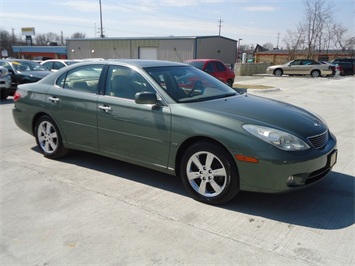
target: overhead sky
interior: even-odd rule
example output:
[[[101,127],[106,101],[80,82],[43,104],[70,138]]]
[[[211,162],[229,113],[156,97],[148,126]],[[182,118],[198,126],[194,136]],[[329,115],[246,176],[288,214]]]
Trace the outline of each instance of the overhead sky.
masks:
[[[278,43],[281,48],[287,30],[295,30],[297,25],[304,18],[304,0],[298,0],[149,0],[101,0],[103,29],[105,37],[156,37],[179,36],[201,36],[218,35],[220,30],[221,36],[237,40],[242,39],[241,44],[253,45],[271,43],[276,47]],[[85,34],[86,38],[99,37],[101,32],[100,11],[100,0],[0,0],[0,29],[20,36],[22,27],[35,27],[35,34],[44,34],[52,32],[69,39],[73,33],[78,32]],[[333,4],[332,13],[336,22],[342,23],[348,30],[348,36],[355,36],[355,0],[335,0],[328,2]]]

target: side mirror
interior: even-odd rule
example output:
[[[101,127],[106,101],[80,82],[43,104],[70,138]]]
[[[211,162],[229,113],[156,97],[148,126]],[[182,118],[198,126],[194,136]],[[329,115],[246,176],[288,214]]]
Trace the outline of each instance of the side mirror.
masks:
[[[138,104],[158,104],[160,103],[157,97],[156,93],[148,92],[140,92],[135,94],[135,102]]]

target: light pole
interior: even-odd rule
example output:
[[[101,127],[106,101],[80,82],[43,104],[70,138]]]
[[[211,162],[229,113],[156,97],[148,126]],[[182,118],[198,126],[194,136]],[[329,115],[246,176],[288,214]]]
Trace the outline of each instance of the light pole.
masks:
[[[240,48],[240,41],[243,39],[239,38],[238,40],[238,44],[237,48],[238,46],[237,53],[237,60],[238,60]]]
[[[100,10],[100,30],[101,34],[100,35],[101,38],[104,38],[103,30],[102,17],[102,13],[101,0],[99,0]]]

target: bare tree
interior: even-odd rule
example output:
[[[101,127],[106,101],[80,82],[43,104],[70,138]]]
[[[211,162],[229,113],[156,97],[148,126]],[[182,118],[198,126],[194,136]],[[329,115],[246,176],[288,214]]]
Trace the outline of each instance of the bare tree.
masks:
[[[36,45],[40,45],[42,46],[46,45],[57,44],[59,43],[61,38],[60,37],[58,34],[52,32],[48,32],[50,33],[36,35],[35,39]]]
[[[0,47],[1,51],[3,49],[8,49],[9,46],[10,48],[11,39],[11,35],[6,31],[0,31]]]
[[[335,47],[345,50],[347,49],[347,41],[345,35],[347,31],[347,30],[343,25],[339,24],[335,24],[333,27],[332,34],[332,39],[335,45]]]
[[[72,39],[85,38],[86,34],[84,33],[77,32],[73,34],[72,35],[71,37]]]
[[[14,33],[10,34],[8,31],[4,30],[0,30],[0,51],[6,50],[7,51],[9,56],[13,56],[12,46],[21,44],[20,41],[20,39],[16,37]],[[1,58],[1,53],[0,56]]]
[[[274,47],[272,43],[268,42],[270,43],[266,43],[261,46],[268,50],[270,51],[273,50]]]
[[[354,56],[355,44],[355,37],[350,37],[352,38],[347,39],[345,43],[346,48],[347,50],[351,50],[353,53]]]
[[[36,45],[42,46],[47,45],[47,39],[45,34],[40,34],[35,36],[35,41]]]
[[[290,55],[289,61],[290,60],[294,59],[295,54],[297,50],[301,49],[303,44],[304,44],[304,37],[302,25],[299,25],[296,30],[296,31],[287,30],[287,32],[283,40],[286,45],[286,49],[289,51]]]
[[[307,52],[307,58],[312,58],[316,49],[319,50],[322,45],[322,37],[326,28],[326,24],[332,22],[332,12],[331,14],[332,7],[329,2],[327,5],[326,0],[304,0],[305,8],[305,18],[302,26],[305,32],[305,41]]]
[[[297,26],[296,30],[288,30],[286,36],[285,34],[283,40],[286,45],[286,47],[290,52],[291,60],[297,50],[305,50],[307,58],[313,58],[316,53],[335,48],[346,50],[353,49],[352,42],[347,40],[351,40],[355,36],[346,37],[347,29],[342,24],[334,22],[332,10],[332,2],[328,0],[304,0],[304,16],[301,22]]]
[[[50,32],[46,34],[47,38],[47,44],[50,43],[59,43],[61,38],[60,37],[58,34],[51,32]]]

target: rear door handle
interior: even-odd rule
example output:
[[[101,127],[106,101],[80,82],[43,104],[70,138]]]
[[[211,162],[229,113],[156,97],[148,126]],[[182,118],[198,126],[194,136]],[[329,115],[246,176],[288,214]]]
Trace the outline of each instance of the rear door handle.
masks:
[[[99,109],[105,111],[103,112],[108,112],[112,111],[112,108],[111,107],[106,105],[102,106],[99,105],[98,107]]]
[[[56,97],[51,96],[47,98],[49,99],[49,100],[55,103],[59,102],[60,100],[60,99]]]

